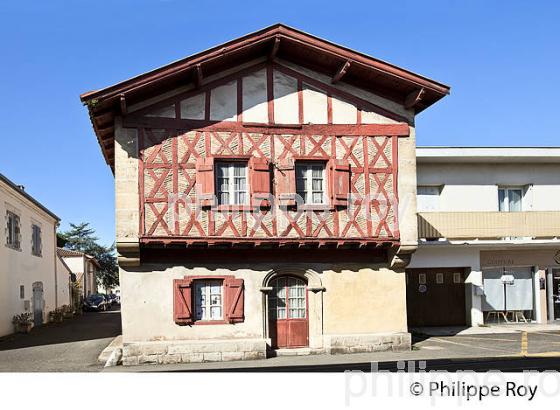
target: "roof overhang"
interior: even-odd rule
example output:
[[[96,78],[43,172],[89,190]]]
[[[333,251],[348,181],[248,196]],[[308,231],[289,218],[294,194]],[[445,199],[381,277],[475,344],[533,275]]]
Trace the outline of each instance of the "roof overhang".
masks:
[[[449,93],[450,87],[425,77],[375,58],[332,43],[284,25],[278,24],[269,27],[124,81],[100,90],[87,92],[81,95],[81,101],[88,107],[91,120],[100,145],[107,163],[113,168],[114,164],[114,118],[126,111],[126,107],[172,90],[178,87],[199,82],[202,76],[207,77],[218,73],[228,68],[265,56],[270,59],[279,58],[294,62],[304,67],[332,76],[333,83],[340,81],[369,91],[403,105],[418,113],[430,106]]]

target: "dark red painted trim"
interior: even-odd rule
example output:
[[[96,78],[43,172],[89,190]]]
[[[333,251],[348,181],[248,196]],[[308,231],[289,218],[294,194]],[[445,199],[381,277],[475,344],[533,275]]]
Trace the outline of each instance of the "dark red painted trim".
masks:
[[[134,128],[144,127],[149,128],[169,128],[181,130],[246,132],[260,133],[269,135],[280,134],[313,135],[354,135],[358,136],[369,135],[384,135],[409,136],[409,126],[403,123],[397,124],[321,124],[305,124],[301,125],[297,124],[278,124],[274,127],[270,127],[265,124],[261,126],[254,124],[241,124],[236,122],[191,120],[180,120],[168,118],[160,118],[145,117],[124,120],[125,127]]]

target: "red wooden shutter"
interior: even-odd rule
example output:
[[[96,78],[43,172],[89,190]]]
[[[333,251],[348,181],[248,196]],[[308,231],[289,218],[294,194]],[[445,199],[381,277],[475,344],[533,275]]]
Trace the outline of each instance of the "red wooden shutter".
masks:
[[[225,304],[225,320],[230,323],[238,323],[244,321],[244,283],[243,279],[239,279],[232,277],[226,277],[224,281],[224,290],[225,296],[224,300]]]
[[[197,199],[202,206],[212,206],[214,202],[215,189],[214,184],[214,157],[209,157],[203,158],[201,157],[197,159],[196,166],[196,187]]]
[[[350,165],[348,160],[340,159],[332,159],[330,162],[330,166],[332,170],[332,186],[331,190],[332,204],[335,206],[346,206],[348,203],[348,197],[350,193]]]
[[[277,198],[280,205],[295,205],[296,203],[295,199],[296,193],[295,170],[294,160],[288,158],[279,161],[277,165],[278,171],[275,176],[276,182],[276,186]]]
[[[268,199],[271,192],[270,177],[270,169],[268,160],[266,158],[252,157],[249,162],[251,201],[252,205],[268,206],[270,205]]]
[[[193,320],[192,291],[192,279],[186,278],[184,279],[177,279],[173,281],[173,296],[174,294],[173,306],[174,322],[180,325],[192,324]]]

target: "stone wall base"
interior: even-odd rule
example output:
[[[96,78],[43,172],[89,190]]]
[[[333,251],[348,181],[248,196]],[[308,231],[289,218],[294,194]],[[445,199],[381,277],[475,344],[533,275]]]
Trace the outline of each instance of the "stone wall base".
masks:
[[[324,337],[325,343],[325,349],[326,353],[333,354],[363,353],[371,352],[390,351],[398,352],[411,350],[411,334],[406,332],[398,333],[376,334],[359,334],[337,335],[327,335]]]
[[[123,365],[156,364],[193,363],[207,362],[266,359],[267,344],[265,339],[239,339],[234,340],[159,341],[153,342],[145,342],[125,343],[123,347],[123,354],[122,361]]]
[[[122,365],[191,363],[247,360],[264,359],[271,356],[288,355],[329,354],[341,354],[389,351],[409,351],[411,347],[411,333],[404,333],[330,335],[324,335],[324,348],[283,349],[272,351],[268,344],[271,340],[263,339],[249,339],[178,341],[165,341],[125,343],[123,347]]]

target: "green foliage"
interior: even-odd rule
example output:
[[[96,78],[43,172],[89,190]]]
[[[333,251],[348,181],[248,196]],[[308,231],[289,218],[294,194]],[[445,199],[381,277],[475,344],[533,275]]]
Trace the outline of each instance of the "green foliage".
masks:
[[[89,223],[83,222],[79,224],[70,224],[70,230],[58,233],[57,240],[60,243],[64,243],[64,248],[82,252],[95,258],[101,266],[97,273],[97,279],[98,283],[106,287],[113,287],[119,285],[118,268],[115,253],[115,247],[114,243],[110,246],[105,246],[98,243],[98,239],[95,235],[95,230],[91,228]]]

